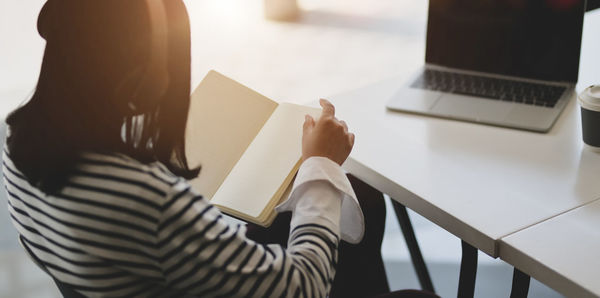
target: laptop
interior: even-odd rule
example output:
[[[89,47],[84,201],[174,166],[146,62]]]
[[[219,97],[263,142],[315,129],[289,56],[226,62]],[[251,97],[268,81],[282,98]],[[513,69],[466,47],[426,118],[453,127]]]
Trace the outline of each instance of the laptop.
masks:
[[[387,109],[433,116],[541,132],[549,131],[570,99],[574,97],[578,73],[585,0],[430,0],[427,31],[426,63],[410,81],[389,100]]]

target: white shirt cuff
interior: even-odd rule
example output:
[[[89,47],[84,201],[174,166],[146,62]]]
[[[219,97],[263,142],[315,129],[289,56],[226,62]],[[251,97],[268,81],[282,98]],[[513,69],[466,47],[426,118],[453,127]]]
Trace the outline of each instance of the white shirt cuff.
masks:
[[[275,208],[278,212],[289,211],[295,211],[294,217],[301,216],[292,221],[302,220],[303,217],[307,219],[315,217],[314,211],[316,206],[305,206],[316,204],[320,205],[324,203],[330,207],[319,208],[320,216],[323,220],[334,221],[340,221],[332,224],[339,224],[340,229],[341,239],[350,243],[357,243],[361,241],[364,235],[364,217],[356,196],[344,171],[339,165],[327,158],[321,157],[311,157],[304,162],[300,168],[297,175],[289,198],[284,202]],[[319,181],[323,182],[338,191],[340,196],[329,196],[327,191],[321,191],[325,195],[319,198],[309,199],[314,197],[314,192],[309,196],[302,189],[306,187],[323,187],[324,183],[311,183]],[[334,205],[338,205],[341,196],[341,214],[332,209]],[[325,202],[318,202],[313,199],[324,200],[329,200],[329,205]],[[310,214],[301,214],[306,210],[312,210]]]

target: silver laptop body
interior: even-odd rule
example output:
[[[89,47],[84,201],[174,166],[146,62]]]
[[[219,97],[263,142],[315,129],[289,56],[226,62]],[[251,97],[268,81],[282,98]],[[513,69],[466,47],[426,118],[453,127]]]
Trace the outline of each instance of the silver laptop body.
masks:
[[[541,132],[549,131],[570,99],[574,97],[578,71],[584,6],[583,0],[562,11],[548,13],[544,7],[529,7],[518,17],[508,9],[501,10],[498,6],[506,5],[507,1],[495,0],[484,2],[477,0],[452,0],[461,3],[454,8],[447,4],[448,0],[430,0],[426,63],[388,102],[387,107],[393,110],[445,118]],[[528,25],[526,18],[551,22],[557,27],[527,29],[521,30],[516,27]],[[481,29],[472,34],[461,29],[473,22]],[[563,42],[572,44],[559,44],[545,39],[557,39],[566,38]],[[514,46],[506,45],[520,40],[525,41]],[[538,6],[546,2],[526,1]],[[490,27],[492,39],[486,33],[486,26]],[[556,30],[546,34],[539,34],[543,30]],[[474,18],[472,9],[477,11],[479,18]],[[503,36],[507,41],[497,40],[497,36]],[[482,7],[483,3],[491,3],[489,7]],[[460,42],[454,42],[453,33]],[[511,18],[505,18],[506,10]],[[534,40],[527,44],[532,35]],[[475,3],[470,8],[468,2]],[[549,50],[548,44],[555,47]]]

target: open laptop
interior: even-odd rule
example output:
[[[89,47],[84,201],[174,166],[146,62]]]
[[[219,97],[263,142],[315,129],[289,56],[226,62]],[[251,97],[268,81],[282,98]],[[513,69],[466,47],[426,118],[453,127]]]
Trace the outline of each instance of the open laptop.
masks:
[[[585,0],[430,0],[427,34],[426,64],[408,84],[394,95],[387,105],[388,109],[542,132],[550,129],[573,94],[578,74]]]

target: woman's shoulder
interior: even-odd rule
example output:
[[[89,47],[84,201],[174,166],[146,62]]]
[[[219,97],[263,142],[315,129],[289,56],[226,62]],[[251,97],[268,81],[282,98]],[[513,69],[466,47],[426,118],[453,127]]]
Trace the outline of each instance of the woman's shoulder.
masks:
[[[132,157],[119,153],[101,153],[85,152],[78,157],[75,167],[71,170],[66,182],[59,193],[52,196],[76,195],[90,199],[96,197],[109,198],[116,197],[125,198],[129,201],[158,208],[174,195],[184,189],[189,188],[189,184],[186,180],[171,173],[166,166],[159,162],[144,163]],[[3,176],[7,178],[28,190],[34,192],[41,197],[48,196],[36,187],[30,184],[28,180],[15,166],[10,157],[10,152],[5,148],[3,154]]]
[[[85,177],[99,179],[105,183],[113,185],[117,184],[124,188],[141,188],[154,193],[160,196],[166,196],[174,190],[178,184],[188,184],[183,178],[177,176],[170,172],[166,166],[159,162],[144,163],[130,156],[120,153],[115,153],[105,154],[89,152],[81,155],[73,176],[76,180],[79,177]]]

